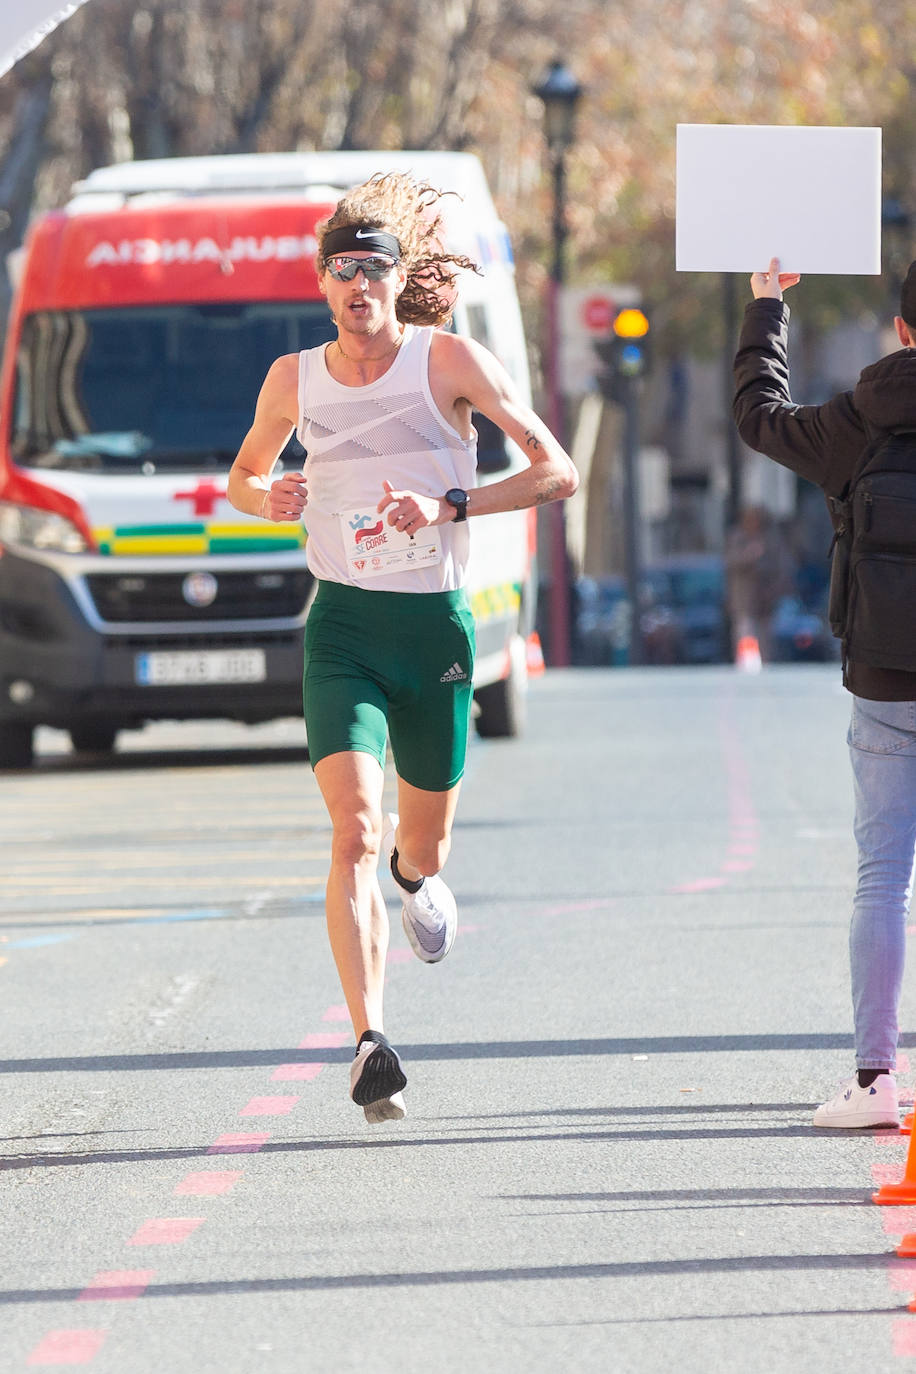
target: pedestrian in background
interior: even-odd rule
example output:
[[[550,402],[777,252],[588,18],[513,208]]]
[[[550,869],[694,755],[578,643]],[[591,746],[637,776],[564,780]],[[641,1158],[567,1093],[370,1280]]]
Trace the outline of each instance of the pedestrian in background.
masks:
[[[899,1124],[898,1090],[894,1076],[898,1037],[898,1005],[904,967],[906,928],[916,851],[916,672],[856,659],[853,643],[843,679],[853,698],[848,740],[854,780],[858,872],[850,935],[850,955],[857,1072],[836,1095],[817,1109],[813,1123],[820,1127],[873,1127]],[[902,288],[900,312],[894,323],[902,348],[865,369],[854,389],[813,407],[793,404],[789,388],[788,345],[789,314],[782,292],[799,281],[798,274],[781,274],[775,258],[766,270],[750,277],[754,301],[747,306],[735,366],[734,418],[744,442],[822,488],[827,498],[843,499],[876,433],[916,430],[916,261],[910,267]]]
[[[791,556],[782,535],[765,508],[756,505],[743,508],[737,525],[727,532],[725,550],[728,606],[732,640],[733,658],[737,658],[740,641],[750,638],[756,641],[761,658],[765,661],[771,657],[771,621],[780,599],[793,591]]]

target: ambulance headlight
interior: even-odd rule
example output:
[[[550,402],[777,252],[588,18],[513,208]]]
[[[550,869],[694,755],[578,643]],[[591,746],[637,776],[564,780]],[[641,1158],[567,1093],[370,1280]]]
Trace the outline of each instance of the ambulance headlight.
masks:
[[[71,553],[85,553],[88,548],[85,538],[71,521],[55,513],[7,502],[0,502],[0,544],[17,545],[37,550]]]

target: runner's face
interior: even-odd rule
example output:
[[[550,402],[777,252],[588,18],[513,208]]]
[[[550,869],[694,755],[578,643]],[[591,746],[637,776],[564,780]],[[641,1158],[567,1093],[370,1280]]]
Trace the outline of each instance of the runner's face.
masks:
[[[396,302],[406,282],[406,272],[402,263],[396,263],[390,272],[378,281],[370,281],[361,270],[350,282],[337,281],[325,267],[319,278],[320,289],[327,298],[333,317],[340,328],[352,333],[372,334],[396,320]],[[344,256],[355,261],[365,258],[377,258],[380,254],[376,251],[348,251]]]

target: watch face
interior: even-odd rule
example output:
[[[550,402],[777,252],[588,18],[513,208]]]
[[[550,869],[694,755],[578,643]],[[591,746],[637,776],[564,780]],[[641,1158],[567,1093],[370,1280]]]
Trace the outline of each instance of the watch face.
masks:
[[[455,488],[445,492],[445,501],[455,509],[454,523],[459,523],[463,522],[467,519],[468,499],[468,493],[461,489]]]

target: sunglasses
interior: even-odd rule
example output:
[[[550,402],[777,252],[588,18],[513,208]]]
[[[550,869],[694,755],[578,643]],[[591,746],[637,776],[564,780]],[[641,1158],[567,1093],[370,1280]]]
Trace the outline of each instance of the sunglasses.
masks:
[[[396,264],[395,260],[386,256],[371,256],[359,259],[342,256],[335,256],[326,262],[327,269],[335,280],[346,282],[353,281],[359,271],[363,271],[367,280],[378,281],[386,277]]]

